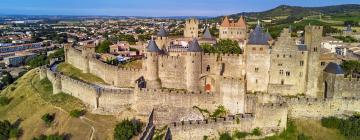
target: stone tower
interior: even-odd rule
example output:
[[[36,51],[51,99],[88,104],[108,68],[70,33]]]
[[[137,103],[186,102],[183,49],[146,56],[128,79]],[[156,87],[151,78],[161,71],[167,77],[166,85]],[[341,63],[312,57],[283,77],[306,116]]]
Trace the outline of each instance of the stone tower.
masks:
[[[82,47],[82,55],[84,59],[83,60],[84,62],[83,63],[85,66],[83,70],[84,73],[90,73],[89,64],[89,60],[95,53],[95,44],[86,44],[86,45]]]
[[[146,83],[147,88],[155,89],[160,88],[161,88],[161,82],[159,76],[159,67],[158,69],[159,61],[159,56],[161,52],[153,38],[152,38],[149,43],[145,54],[145,59],[144,63],[145,69],[145,78],[147,85]]]
[[[189,19],[187,19],[185,24],[184,35],[185,38],[198,38],[199,26],[198,28],[199,24],[199,21],[197,19],[193,18]]]
[[[202,50],[196,38],[195,38],[190,42],[189,46],[185,60],[186,66],[186,80],[187,89],[192,92],[197,92],[201,89],[199,89],[200,84],[199,82],[201,71],[202,54]]]
[[[307,80],[306,92],[307,96],[316,97],[317,97],[317,93],[319,92],[319,83],[319,78],[321,73],[320,62],[319,57],[320,59],[320,51],[322,36],[323,31],[323,27],[321,26],[310,26],[310,25],[305,27],[305,42],[304,42],[307,47],[308,52],[307,73],[306,82]]]
[[[269,43],[271,39],[270,35],[269,34],[264,32],[262,28],[261,29],[260,24],[258,24],[254,30],[250,35],[249,40],[245,48],[246,69],[247,91],[254,92],[267,92],[269,80],[270,58],[270,50]]]
[[[156,44],[158,45],[159,49],[163,50],[167,48],[166,47],[168,43],[168,39],[167,32],[162,24],[158,33],[157,32]]]

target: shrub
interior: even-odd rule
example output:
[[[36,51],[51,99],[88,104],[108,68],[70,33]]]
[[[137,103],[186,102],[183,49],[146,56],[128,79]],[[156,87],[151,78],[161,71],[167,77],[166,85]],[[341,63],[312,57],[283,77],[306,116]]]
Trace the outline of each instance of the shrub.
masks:
[[[6,140],[10,138],[16,138],[21,135],[21,130],[22,129],[18,128],[18,124],[14,123],[16,124],[11,124],[9,121],[5,120],[4,121],[0,121],[0,140]]]
[[[40,135],[39,137],[35,137],[31,140],[65,140],[65,136],[63,135],[54,134],[52,135]]]
[[[79,118],[81,116],[85,115],[86,111],[85,110],[81,110],[75,109],[76,110],[72,110],[70,113],[71,118],[72,117]]]
[[[244,138],[250,134],[246,132],[235,131],[233,135],[233,137],[238,138],[239,139]]]
[[[256,136],[260,136],[262,133],[260,129],[261,128],[257,128],[253,129],[253,130],[251,134]]]
[[[232,139],[231,135],[227,132],[220,134],[220,136],[219,140],[232,140]]]
[[[45,122],[45,124],[48,126],[50,126],[52,122],[53,122],[55,118],[55,114],[51,114],[47,113],[45,114],[40,118]]]
[[[114,130],[114,139],[117,140],[128,140],[132,138],[134,136],[138,135],[141,131],[141,129],[143,125],[142,123],[136,120],[129,120],[127,119],[117,124]]]
[[[7,97],[0,97],[0,106],[4,106],[9,104],[10,103],[10,99]]]
[[[328,128],[338,128],[340,126],[341,120],[335,117],[329,117],[327,118],[322,118],[321,121],[321,125]]]
[[[20,136],[21,134],[21,129],[17,128],[12,128],[9,133],[9,138],[16,138]]]

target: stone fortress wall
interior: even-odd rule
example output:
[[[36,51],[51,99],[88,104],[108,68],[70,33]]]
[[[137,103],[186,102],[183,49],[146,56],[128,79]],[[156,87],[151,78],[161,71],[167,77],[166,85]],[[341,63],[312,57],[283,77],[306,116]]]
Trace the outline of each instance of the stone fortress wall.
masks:
[[[198,93],[166,89],[110,89],[78,80],[73,79],[60,73],[54,72],[44,67],[40,69],[40,75],[43,75],[42,78],[48,78],[53,85],[53,90],[54,94],[62,92],[73,96],[79,99],[92,108],[94,113],[111,114],[116,114],[126,110],[129,108],[136,110],[139,116],[146,116],[154,108],[156,113],[155,118],[156,124],[165,125],[173,124],[173,122],[197,120],[196,121],[204,120],[201,114],[193,108],[195,106],[209,110],[211,112],[218,108],[216,107],[231,99],[224,99],[219,95],[212,93]],[[173,126],[174,138],[176,139],[177,135],[180,140],[184,133],[194,133],[190,138],[199,138],[205,136],[202,134],[210,135],[215,134],[219,131],[231,130],[248,131],[258,127],[262,128],[262,130],[280,130],[286,126],[286,112],[285,105],[281,106],[272,104],[256,104],[257,108],[250,104],[252,110],[242,110],[245,112],[250,112],[257,115],[253,115],[249,118],[247,114],[240,118],[240,124],[239,126],[235,118],[231,122],[231,117],[226,119],[226,121],[222,121],[219,119],[215,122],[208,120],[209,123],[191,126],[190,130],[182,126],[177,127]],[[191,131],[197,128],[208,128],[200,131],[205,132],[199,135]],[[225,84],[233,82],[238,83],[239,81],[235,79],[231,79],[224,78]],[[241,98],[237,104],[244,103],[245,98]],[[245,108],[245,104],[241,104],[242,107],[233,107],[236,108]],[[285,125],[278,125],[280,119]],[[274,118],[270,122],[269,117]],[[225,124],[226,128],[221,126]]]
[[[321,70],[316,46],[305,50],[299,49],[293,50],[276,50],[276,44],[273,53],[269,54],[269,45],[247,45],[246,53],[241,55],[219,54],[189,53],[177,56],[152,55],[150,59],[144,60],[157,66],[151,65],[151,69],[156,71],[161,88],[155,89],[139,89],[134,82],[140,77],[152,74],[147,65],[142,69],[123,69],[103,63],[92,56],[94,48],[83,47],[81,51],[69,46],[65,48],[66,62],[86,72],[91,73],[103,79],[107,83],[122,88],[132,87],[128,89],[110,89],[89,83],[82,82],[43,68],[41,72],[53,83],[54,93],[63,92],[74,96],[93,107],[95,112],[116,114],[129,109],[135,110],[138,115],[144,117],[155,108],[155,123],[163,125],[173,122],[204,119],[200,113],[193,108],[194,106],[206,109],[213,113],[217,106],[222,105],[232,114],[253,114],[251,119],[244,122],[247,126],[237,125],[230,119],[209,124],[191,123],[190,127],[174,126],[173,135],[179,139],[185,134],[189,134],[190,138],[200,138],[207,134],[212,135],[219,131],[234,130],[246,131],[259,127],[266,132],[273,130],[282,130],[286,125],[287,117],[293,118],[306,117],[319,118],[325,116],[339,115],[350,112],[360,111],[359,100],[360,83],[358,79],[345,79],[343,74],[334,74],[330,72],[314,72],[308,76],[309,67],[319,67],[317,71]],[[290,76],[284,78],[286,84],[281,84],[281,77],[275,75],[279,73],[279,68],[284,69],[284,77],[287,71],[291,72]],[[198,84],[199,92],[189,92],[179,89],[189,89],[189,82]],[[293,98],[281,97],[288,95],[296,95],[303,92],[312,98]],[[319,84],[323,84],[324,90],[323,97],[314,98],[313,95],[321,90]],[[245,94],[249,91],[261,89],[264,93],[257,95]],[[316,36],[308,38],[309,45],[317,43]],[[308,64],[309,54],[316,61]],[[289,63],[285,61],[291,57],[295,59]],[[293,91],[294,87],[303,87]],[[320,30],[315,26],[313,30]],[[305,93],[310,89],[312,93]],[[290,42],[285,42],[285,47]],[[300,61],[305,61],[301,65]],[[293,94],[284,94],[289,92]]]

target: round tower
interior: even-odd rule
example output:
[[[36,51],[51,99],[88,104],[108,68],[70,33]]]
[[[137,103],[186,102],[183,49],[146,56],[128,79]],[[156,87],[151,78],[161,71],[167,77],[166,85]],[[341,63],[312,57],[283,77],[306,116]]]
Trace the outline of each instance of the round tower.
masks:
[[[147,88],[155,89],[157,88],[161,88],[161,81],[159,77],[159,70],[158,66],[159,62],[158,63],[158,58],[161,52],[153,38],[152,38],[149,43],[145,55],[145,59],[144,63],[145,69],[145,76],[146,84]]]
[[[166,49],[166,46],[168,42],[168,39],[167,32],[163,25],[162,24],[158,33],[157,32],[156,44],[158,45],[159,49],[164,50]]]
[[[200,91],[199,86],[200,88],[200,77],[201,73],[202,57],[202,50],[197,40],[198,39],[194,39],[190,42],[186,57],[185,61],[186,65],[186,80],[187,90],[192,92],[196,92]]]

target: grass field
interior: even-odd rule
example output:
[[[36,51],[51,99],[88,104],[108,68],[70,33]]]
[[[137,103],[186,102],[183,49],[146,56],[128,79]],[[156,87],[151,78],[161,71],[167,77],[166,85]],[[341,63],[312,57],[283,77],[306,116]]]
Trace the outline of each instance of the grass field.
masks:
[[[76,68],[69,64],[65,63],[62,63],[57,66],[57,70],[68,76],[69,76],[75,79],[79,79],[87,82],[94,83],[102,84],[106,84],[103,79],[100,78],[92,74],[88,73],[84,73],[79,69]]]
[[[116,118],[112,116],[108,116],[96,115],[88,113],[84,116],[90,120],[85,121],[78,118],[73,118],[69,116],[68,111],[74,109],[81,109],[85,106],[77,99],[65,94],[52,95],[52,88],[50,83],[46,80],[39,80],[39,76],[34,69],[19,79],[0,93],[0,96],[5,96],[11,98],[10,104],[4,106],[0,106],[0,120],[9,120],[13,122],[18,119],[22,119],[20,126],[23,131],[23,133],[20,139],[27,140],[31,139],[42,134],[69,134],[72,140],[85,140],[90,138],[92,125],[95,128],[94,139],[112,139],[113,130],[117,122]],[[55,113],[55,122],[49,127],[41,120],[41,116],[46,113]]]
[[[270,137],[265,138],[264,140],[315,140],[346,140],[346,138],[342,135],[340,134],[339,130],[326,128],[322,126],[321,125],[320,121],[316,120],[304,119],[298,119],[290,121],[287,127],[287,130],[278,135]]]
[[[122,64],[118,65],[122,68],[128,68],[137,69],[141,69],[142,67],[142,65],[143,61],[141,60],[134,60],[134,61],[124,64]]]

